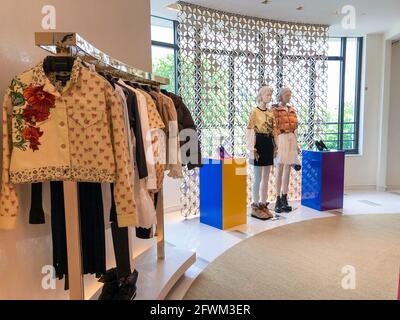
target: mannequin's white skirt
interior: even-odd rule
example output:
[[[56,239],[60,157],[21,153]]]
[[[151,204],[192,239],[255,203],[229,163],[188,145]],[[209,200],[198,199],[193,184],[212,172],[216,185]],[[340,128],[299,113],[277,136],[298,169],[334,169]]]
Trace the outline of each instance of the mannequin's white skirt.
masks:
[[[277,154],[275,160],[275,164],[282,164],[287,165],[300,164],[298,153],[298,147],[297,138],[294,133],[285,133],[277,135],[276,142],[278,149]]]

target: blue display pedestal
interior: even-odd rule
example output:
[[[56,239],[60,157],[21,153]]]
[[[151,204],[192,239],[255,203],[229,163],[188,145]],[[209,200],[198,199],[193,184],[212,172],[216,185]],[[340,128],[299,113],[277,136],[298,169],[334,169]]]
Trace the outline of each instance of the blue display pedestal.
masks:
[[[200,170],[200,222],[222,230],[228,229],[239,225],[246,224],[247,220],[247,180],[246,159],[222,160],[209,160],[203,161],[204,165]]]
[[[345,157],[345,151],[328,151],[324,152],[314,151],[303,151],[302,186],[302,205],[308,207],[321,211],[339,209],[343,208],[344,192],[344,179]]]

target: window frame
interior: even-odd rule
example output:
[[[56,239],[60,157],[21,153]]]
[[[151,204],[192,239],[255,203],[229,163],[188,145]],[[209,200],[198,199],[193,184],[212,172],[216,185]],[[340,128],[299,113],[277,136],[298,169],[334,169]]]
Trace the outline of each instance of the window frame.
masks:
[[[361,96],[362,70],[363,58],[363,37],[331,37],[330,39],[341,39],[341,48],[339,56],[328,56],[328,61],[340,61],[339,92],[339,103],[338,126],[337,139],[338,137],[338,150],[344,150],[347,154],[356,155],[360,153],[359,147],[360,145],[360,130]],[[354,119],[354,144],[354,149],[343,149],[345,139],[344,138],[344,127],[345,123],[344,121],[345,101],[346,79],[346,61],[347,43],[348,39],[357,39],[356,66],[354,109],[355,114]]]
[[[363,46],[363,37],[331,37],[328,39],[340,39],[341,41],[340,55],[336,56],[328,56],[327,61],[340,61],[339,92],[339,112],[338,114],[337,149],[342,150],[349,154],[355,155],[359,154],[360,126],[361,92],[362,70]],[[347,43],[348,39],[357,39],[356,66],[356,76],[354,106],[355,111],[354,119],[354,132],[350,133],[354,135],[354,148],[352,149],[344,149],[344,135],[349,133],[344,133],[344,125],[346,124],[344,121],[345,101],[346,79],[346,61]],[[284,59],[290,59],[292,56],[279,51],[276,56],[276,62],[278,67],[276,76],[277,80],[276,84],[278,88],[282,87],[284,82],[283,63]],[[313,123],[312,118],[314,113],[312,108],[315,108],[315,98],[314,94],[315,90],[315,85],[310,88],[310,95],[309,99],[310,103],[310,117],[308,123],[310,132],[313,132]],[[301,57],[303,59],[310,59],[313,63],[315,59],[324,59],[324,57],[315,56],[313,59]],[[310,78],[313,74],[313,70],[315,69],[315,63],[310,69]],[[315,146],[309,145],[310,150]],[[336,124],[334,123],[323,123],[326,124]],[[352,122],[348,124],[353,124]]]
[[[174,59],[175,63],[174,67],[175,77],[175,90],[178,94],[179,90],[178,84],[179,86],[178,77],[178,53],[179,49],[178,44],[178,34],[177,30],[178,26],[178,21],[158,16],[154,15],[151,15],[151,18],[155,18],[164,20],[172,22],[173,27],[174,43],[170,43],[159,41],[151,40],[151,43],[152,47],[154,46],[163,48],[172,49],[174,50]]]

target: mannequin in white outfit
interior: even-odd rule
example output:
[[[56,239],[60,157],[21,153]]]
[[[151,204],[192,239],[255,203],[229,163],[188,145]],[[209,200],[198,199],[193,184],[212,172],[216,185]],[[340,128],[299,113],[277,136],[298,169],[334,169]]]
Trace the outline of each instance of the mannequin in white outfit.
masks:
[[[276,183],[277,201],[275,209],[275,213],[287,212],[291,212],[292,208],[288,203],[287,196],[289,187],[289,183],[291,171],[291,166],[295,164],[299,164],[298,155],[300,151],[297,141],[296,131],[298,126],[296,111],[290,104],[292,96],[292,92],[289,88],[285,87],[281,89],[278,99],[279,99],[279,104],[273,106],[273,108],[277,125],[277,134],[275,135],[276,149],[276,156],[275,160],[276,168]]]

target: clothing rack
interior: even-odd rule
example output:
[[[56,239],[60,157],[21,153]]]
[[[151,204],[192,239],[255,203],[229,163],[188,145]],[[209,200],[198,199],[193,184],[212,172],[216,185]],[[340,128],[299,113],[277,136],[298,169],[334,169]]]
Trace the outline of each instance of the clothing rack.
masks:
[[[95,65],[97,70],[105,72],[113,76],[138,83],[147,84],[154,86],[169,85],[169,79],[157,76],[130,66],[106,54],[91,44],[76,33],[46,32],[37,32],[35,35],[35,45],[55,55],[62,56],[79,56],[82,60]],[[80,227],[78,195],[77,183],[65,181],[64,184],[64,195],[66,227],[68,265],[70,296],[71,300],[85,300],[84,289]],[[164,220],[163,189],[159,193],[156,211],[157,215],[157,256],[159,260],[165,259]]]

